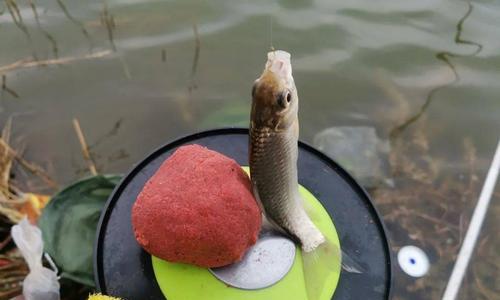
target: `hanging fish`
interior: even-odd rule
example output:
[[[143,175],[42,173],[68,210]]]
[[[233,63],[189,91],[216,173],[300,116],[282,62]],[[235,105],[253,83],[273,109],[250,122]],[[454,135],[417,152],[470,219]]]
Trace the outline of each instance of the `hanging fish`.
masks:
[[[292,74],[292,70],[289,53],[278,50],[268,53],[268,58],[262,75],[255,81],[252,91],[252,104],[250,126],[249,164],[254,194],[264,213],[265,219],[272,228],[285,234],[301,245],[303,256],[305,281],[309,300],[316,300],[324,284],[317,278],[322,278],[317,270],[321,270],[326,273],[332,270],[335,256],[341,256],[341,250],[328,240],[315,225],[307,212],[308,208],[301,198],[299,191],[297,167],[299,126],[298,116],[299,98]],[[347,264],[343,255],[343,268],[348,271],[359,273],[359,268],[354,266],[354,262]]]

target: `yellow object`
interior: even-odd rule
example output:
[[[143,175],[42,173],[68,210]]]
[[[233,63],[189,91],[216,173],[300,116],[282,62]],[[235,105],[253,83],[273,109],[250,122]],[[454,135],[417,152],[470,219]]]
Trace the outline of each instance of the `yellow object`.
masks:
[[[318,299],[308,299],[304,279],[304,273],[302,256],[300,248],[297,249],[294,265],[290,271],[281,281],[270,287],[257,290],[242,290],[228,286],[214,277],[208,270],[191,265],[176,263],[171,263],[152,256],[152,264],[157,282],[164,296],[170,300],[196,300],[200,299],[213,300],[265,300],[274,299],[279,300],[283,299],[290,300],[327,300],[331,299],[337,285],[340,276],[341,266],[340,256],[336,257],[335,268],[327,273],[318,272],[318,276],[322,276],[321,280],[328,283],[318,293]],[[311,207],[315,215],[313,221],[316,225],[332,243],[340,248],[340,242],[335,227],[328,213],[314,195],[300,185],[299,190],[304,199]],[[244,168],[247,173],[249,168]]]
[[[46,195],[42,195],[30,193],[26,193],[23,195],[27,201],[19,208],[20,213],[27,216],[31,223],[35,224],[41,214],[43,209],[49,201],[50,197]]]
[[[89,296],[88,300],[120,300],[122,299],[118,298],[107,296],[100,294],[94,294]]]

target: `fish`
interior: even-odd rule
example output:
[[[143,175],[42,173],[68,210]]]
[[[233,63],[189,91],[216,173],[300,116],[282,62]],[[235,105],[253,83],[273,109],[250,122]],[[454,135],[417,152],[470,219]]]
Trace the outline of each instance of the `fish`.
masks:
[[[250,125],[249,162],[251,177],[254,192],[265,213],[268,221],[300,243],[303,251],[310,252],[326,241],[324,235],[318,230],[305,211],[299,194],[297,169],[299,128],[298,113],[299,98],[292,74],[290,59],[290,54],[284,51],[277,50],[268,53],[268,60],[261,76],[255,81],[252,91],[252,104]]]
[[[301,246],[304,265],[304,277],[309,300],[316,300],[324,282],[318,282],[319,274],[312,274],[310,270],[319,270],[311,264],[324,264],[323,272],[329,272],[333,266],[327,263],[332,261],[331,255],[340,255],[344,258],[340,249],[327,239],[323,233],[319,230],[311,219],[307,205],[300,196],[299,189],[297,164],[298,156],[299,121],[298,117],[299,101],[297,89],[292,75],[291,56],[288,52],[281,50],[275,50],[267,53],[267,61],[261,75],[254,83],[252,89],[252,99],[249,132],[249,164],[253,193],[263,213],[264,223],[271,229],[285,234]],[[355,273],[361,273],[357,267],[351,265],[344,268]]]

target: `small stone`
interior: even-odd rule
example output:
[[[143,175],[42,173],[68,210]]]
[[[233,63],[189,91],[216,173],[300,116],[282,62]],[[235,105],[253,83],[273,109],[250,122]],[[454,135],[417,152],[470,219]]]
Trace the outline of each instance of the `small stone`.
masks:
[[[388,142],[379,139],[373,127],[360,126],[358,127],[334,127],[328,128],[318,133],[314,138],[314,146],[332,158],[353,175],[353,176],[360,184],[366,188],[371,188],[383,185],[393,186],[393,181],[389,178],[388,161],[387,157],[390,150],[390,146]]]

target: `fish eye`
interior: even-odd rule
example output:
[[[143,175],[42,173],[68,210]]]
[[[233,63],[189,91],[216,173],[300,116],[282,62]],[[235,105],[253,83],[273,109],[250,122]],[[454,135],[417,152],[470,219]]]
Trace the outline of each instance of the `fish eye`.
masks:
[[[290,102],[288,99],[289,99],[289,93],[287,92],[283,93],[278,94],[277,99],[277,103],[280,107],[284,109],[287,108]]]
[[[289,90],[284,92],[278,95],[277,99],[278,105],[282,107],[284,109],[288,107],[292,100],[292,96]]]

